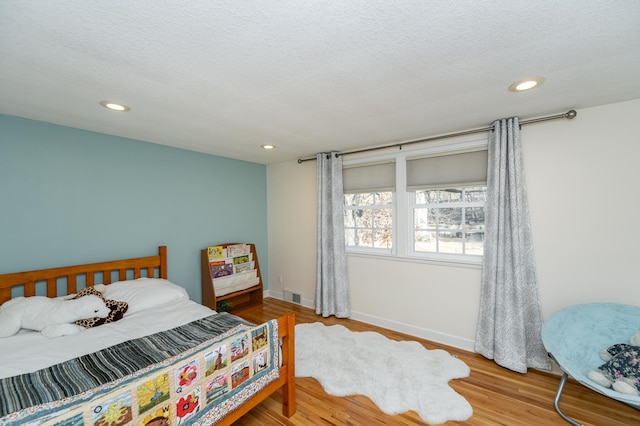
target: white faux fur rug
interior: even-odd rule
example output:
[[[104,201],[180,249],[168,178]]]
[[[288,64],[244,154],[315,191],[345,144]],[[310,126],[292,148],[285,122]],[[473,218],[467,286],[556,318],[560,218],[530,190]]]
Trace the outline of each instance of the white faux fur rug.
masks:
[[[447,385],[450,379],[469,377],[470,369],[465,363],[442,350],[426,350],[419,342],[390,340],[376,332],[353,332],[340,325],[328,326],[318,322],[295,325],[295,364],[296,377],[312,377],[318,380],[326,392],[335,396],[366,395],[385,413],[393,415],[412,410],[418,413],[427,423],[438,424],[451,420],[464,421],[472,416],[472,407],[464,398]]]

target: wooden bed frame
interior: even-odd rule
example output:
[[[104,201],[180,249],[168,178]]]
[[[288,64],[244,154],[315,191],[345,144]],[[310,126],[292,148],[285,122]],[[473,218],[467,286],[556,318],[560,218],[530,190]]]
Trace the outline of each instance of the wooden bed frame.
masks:
[[[133,279],[144,277],[153,277],[167,279],[167,246],[159,246],[157,255],[151,256],[95,263],[14,273],[0,275],[0,304],[12,298],[12,289],[22,289],[23,295],[27,297],[36,295],[39,284],[46,283],[46,297],[57,297],[78,292],[78,281],[84,282],[87,288],[101,283],[107,285],[111,283],[113,275],[117,274],[119,280]],[[295,362],[294,343],[295,318],[293,313],[288,313],[278,318],[279,330],[279,336],[282,341],[282,351],[280,377],[226,416],[217,424],[224,425],[231,424],[279,389],[282,388],[282,394],[283,416],[290,417],[296,412],[295,391]],[[62,294],[58,294],[58,281],[66,283],[66,291]]]

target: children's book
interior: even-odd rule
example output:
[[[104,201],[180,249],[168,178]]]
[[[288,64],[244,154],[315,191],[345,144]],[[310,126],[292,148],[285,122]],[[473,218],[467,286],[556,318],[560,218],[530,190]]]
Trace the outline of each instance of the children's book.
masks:
[[[231,245],[227,245],[227,256],[230,257],[234,257],[249,254],[250,252],[250,246],[247,244],[235,244]]]
[[[233,274],[234,270],[234,265],[229,263],[226,263],[222,262],[222,264],[218,265],[214,265],[210,267],[211,269],[211,275],[213,279],[218,278],[226,276]]]
[[[209,262],[210,268],[215,266],[224,265],[226,263],[225,260],[214,260]]]
[[[252,269],[252,262],[247,262],[243,263],[234,265],[234,272],[237,273],[248,271]]]
[[[249,255],[240,255],[242,256],[237,256],[233,258],[233,264],[236,265],[246,263],[250,261]]]
[[[207,250],[209,261],[225,258],[226,256],[224,252],[225,251],[223,246],[211,246],[207,248]]]

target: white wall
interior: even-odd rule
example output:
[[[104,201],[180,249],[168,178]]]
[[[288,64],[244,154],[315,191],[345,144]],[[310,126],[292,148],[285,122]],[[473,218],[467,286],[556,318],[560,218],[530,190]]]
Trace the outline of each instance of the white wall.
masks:
[[[640,284],[636,265],[640,252],[640,196],[637,192],[640,175],[640,100],[578,110],[575,120],[558,120],[527,125],[521,130],[541,298],[545,317],[563,307],[579,303],[607,301],[640,304]],[[444,265],[349,255],[348,266],[354,318],[472,351],[478,312],[480,267]],[[299,164],[294,161],[267,166],[269,253],[269,294],[281,298],[283,288],[302,294],[304,304],[312,306],[315,293],[316,217],[316,179],[315,160]],[[283,277],[283,284],[279,284],[278,275]]]
[[[544,316],[571,304],[607,301],[640,305],[640,282],[638,266],[640,259],[640,132],[640,99],[632,101],[579,110],[578,115],[572,122],[555,121],[530,125],[523,128],[523,141],[534,241]]]
[[[272,296],[281,298],[283,288],[293,290],[311,300],[306,303],[312,305],[315,293],[316,259],[315,255],[317,246],[316,233],[316,212],[317,208],[316,181],[316,161],[310,161],[300,164],[293,161],[267,167],[267,197],[269,268],[269,292]],[[271,253],[276,255],[271,258]]]

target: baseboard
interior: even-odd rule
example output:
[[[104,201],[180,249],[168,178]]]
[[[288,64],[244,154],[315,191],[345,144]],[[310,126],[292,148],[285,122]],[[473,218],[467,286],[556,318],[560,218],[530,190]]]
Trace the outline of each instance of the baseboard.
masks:
[[[284,299],[283,291],[279,290],[275,290],[273,291],[269,290],[265,290],[263,297],[269,297],[290,303],[294,303]],[[299,305],[311,309],[315,309],[314,300],[306,299],[303,296]]]
[[[475,341],[419,327],[358,312],[352,311],[351,319],[363,322],[417,337],[438,343],[472,352],[474,353]]]
[[[467,351],[474,352],[475,340],[466,339],[403,323],[386,319],[371,315],[352,311],[351,319],[410,335]],[[273,291],[266,290],[263,297],[270,297],[284,301],[282,291]],[[300,305],[311,309],[315,308],[313,300],[303,298]]]

